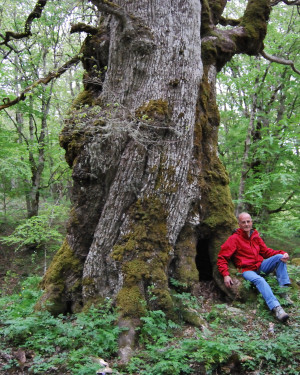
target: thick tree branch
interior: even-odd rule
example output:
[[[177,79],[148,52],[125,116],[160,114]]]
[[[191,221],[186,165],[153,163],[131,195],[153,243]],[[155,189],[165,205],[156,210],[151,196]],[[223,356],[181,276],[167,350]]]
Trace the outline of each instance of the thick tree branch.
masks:
[[[214,2],[203,2],[201,31],[203,36],[202,39],[202,54],[206,63],[211,64],[215,64],[218,72],[236,54],[258,55],[264,46],[263,43],[267,30],[267,25],[271,9],[269,0],[248,0],[243,16],[238,20],[228,19],[222,18],[220,12],[216,12],[213,7]],[[229,29],[218,29],[216,26],[218,23],[222,25],[230,25],[235,27]],[[226,2],[222,1],[220,8],[221,10]]]
[[[106,13],[111,14],[118,18],[121,22],[123,26],[125,34],[130,37],[134,35],[135,31],[135,29],[133,23],[133,17],[126,12],[125,9],[118,5],[110,1],[106,0],[90,0],[98,9],[101,13],[101,11]]]
[[[236,26],[240,25],[241,20],[239,19],[226,18],[221,16],[219,20],[219,24],[223,26]]]
[[[70,33],[72,34],[78,32],[85,32],[91,35],[94,35],[98,33],[99,31],[99,29],[95,27],[83,23],[79,23],[71,26],[71,30]]]
[[[4,44],[10,48],[13,48],[7,43],[11,40],[17,40],[22,39],[28,37],[32,35],[31,30],[31,26],[34,19],[39,18],[40,18],[43,10],[48,0],[38,0],[33,11],[30,13],[25,23],[24,30],[25,31],[21,33],[11,32],[13,31],[8,31],[5,33],[5,37],[1,36],[4,40],[4,41],[0,43],[0,46]]]
[[[58,78],[59,77],[67,70],[74,65],[75,65],[80,61],[80,57],[77,55],[68,61],[56,71],[54,72],[50,72],[46,77],[42,78],[39,79],[29,86],[17,97],[13,100],[11,100],[8,98],[3,98],[2,100],[4,104],[0,105],[0,111],[4,109],[12,106],[22,101],[26,98],[26,94],[31,91],[36,87],[41,84],[47,85],[45,84],[47,84],[54,79]]]
[[[297,69],[296,68],[293,62],[294,61],[284,59],[279,57],[273,56],[268,54],[264,51],[261,51],[260,54],[262,56],[266,59],[272,62],[274,62],[285,65],[291,66],[292,69],[295,73],[300,74],[300,71]]]

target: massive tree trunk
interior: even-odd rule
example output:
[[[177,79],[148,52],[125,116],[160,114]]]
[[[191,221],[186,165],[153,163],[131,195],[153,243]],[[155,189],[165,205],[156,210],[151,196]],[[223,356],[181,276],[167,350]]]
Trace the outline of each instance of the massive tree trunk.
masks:
[[[151,0],[117,1],[120,6],[104,1],[92,1],[104,16],[98,29],[80,25],[79,29],[91,32],[82,49],[82,59],[86,72],[84,79],[85,90],[75,102],[61,136],[61,145],[65,148],[67,161],[73,170],[73,206],[66,239],[44,278],[45,295],[43,299],[52,302],[50,308],[54,313],[76,311],[89,302],[109,297],[115,301],[120,311],[121,323],[130,326],[144,313],[146,308],[164,310],[170,317],[175,313],[169,281],[174,278],[191,291],[200,278],[212,278],[218,248],[236,224],[225,170],[217,156],[217,138],[219,115],[216,103],[215,80],[217,72],[236,53],[256,54],[261,50],[269,12],[268,1],[249,1],[244,17],[236,22],[237,27],[221,31],[216,28],[227,1],[172,0],[160,1]],[[250,23],[256,19],[255,27]]]

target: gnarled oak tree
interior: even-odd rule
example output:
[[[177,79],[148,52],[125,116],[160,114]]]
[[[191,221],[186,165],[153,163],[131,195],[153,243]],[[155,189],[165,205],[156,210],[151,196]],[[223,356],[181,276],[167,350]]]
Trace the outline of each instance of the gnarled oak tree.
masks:
[[[226,19],[222,16],[227,0],[167,0],[163,1],[151,0],[121,1],[90,0],[102,16],[98,27],[81,24],[73,26],[72,32],[86,32],[87,36],[79,55],[85,69],[84,90],[75,101],[59,140],[66,151],[66,158],[73,171],[72,209],[66,239],[44,277],[45,294],[41,302],[49,301],[53,304],[47,307],[55,313],[78,311],[83,305],[99,299],[112,298],[120,310],[120,323],[130,329],[121,340],[121,356],[125,361],[129,354],[135,326],[146,309],[161,309],[171,316],[175,310],[170,288],[170,278],[176,279],[190,291],[200,278],[213,277],[219,280],[214,266],[219,247],[236,224],[228,184],[227,174],[217,155],[217,141],[219,114],[216,102],[215,81],[217,72],[237,53],[256,55],[262,53],[271,6],[271,0],[249,0],[240,19]]]

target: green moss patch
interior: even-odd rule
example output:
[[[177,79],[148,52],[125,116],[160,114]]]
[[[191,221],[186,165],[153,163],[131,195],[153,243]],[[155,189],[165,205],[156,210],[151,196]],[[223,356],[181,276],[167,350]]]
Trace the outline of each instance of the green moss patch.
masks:
[[[148,120],[148,119],[153,120],[165,121],[171,117],[171,111],[169,105],[167,101],[162,99],[159,99],[155,100],[151,100],[138,108],[135,113],[137,118]]]
[[[121,312],[122,316],[137,317],[145,315],[146,311],[146,305],[144,301],[144,297],[138,286],[134,286],[128,287],[124,286],[119,292],[117,298],[117,305]]]
[[[172,308],[172,301],[169,294],[167,277],[166,273],[171,247],[167,238],[166,213],[160,200],[154,197],[147,198],[138,200],[135,205],[131,208],[132,226],[128,234],[123,237],[122,241],[115,245],[112,257],[116,260],[122,262],[122,269],[124,276],[124,285],[117,297],[117,304],[123,316],[139,317],[146,307],[150,306],[150,302],[154,295],[155,305],[169,312]],[[148,288],[151,286],[155,286],[149,294]]]
[[[40,301],[37,305],[37,309],[46,309],[55,315],[65,312],[67,307],[67,300],[65,294],[65,290],[67,275],[71,273],[75,279],[71,288],[69,291],[74,293],[81,289],[81,278],[83,266],[82,262],[75,256],[66,239],[60,249],[55,256],[42,281],[41,285],[45,292]]]
[[[241,26],[245,27],[248,33],[250,38],[257,40],[263,40],[266,34],[267,28],[267,22],[269,18],[270,11],[271,9],[268,0],[255,1],[251,0],[249,2],[243,17],[241,21]]]
[[[64,283],[65,277],[69,270],[72,270],[72,274],[77,274],[77,275],[81,274],[82,270],[82,262],[76,256],[68,244],[66,239],[60,249],[54,257],[52,262],[46,273],[42,283],[43,287],[48,284],[59,284]]]

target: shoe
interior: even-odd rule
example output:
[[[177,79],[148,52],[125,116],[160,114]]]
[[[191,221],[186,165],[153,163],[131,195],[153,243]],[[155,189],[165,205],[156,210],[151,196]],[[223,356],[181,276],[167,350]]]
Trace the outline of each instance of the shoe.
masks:
[[[274,313],[276,318],[280,321],[282,322],[286,322],[289,318],[289,316],[283,309],[280,305],[272,309],[273,313]]]

